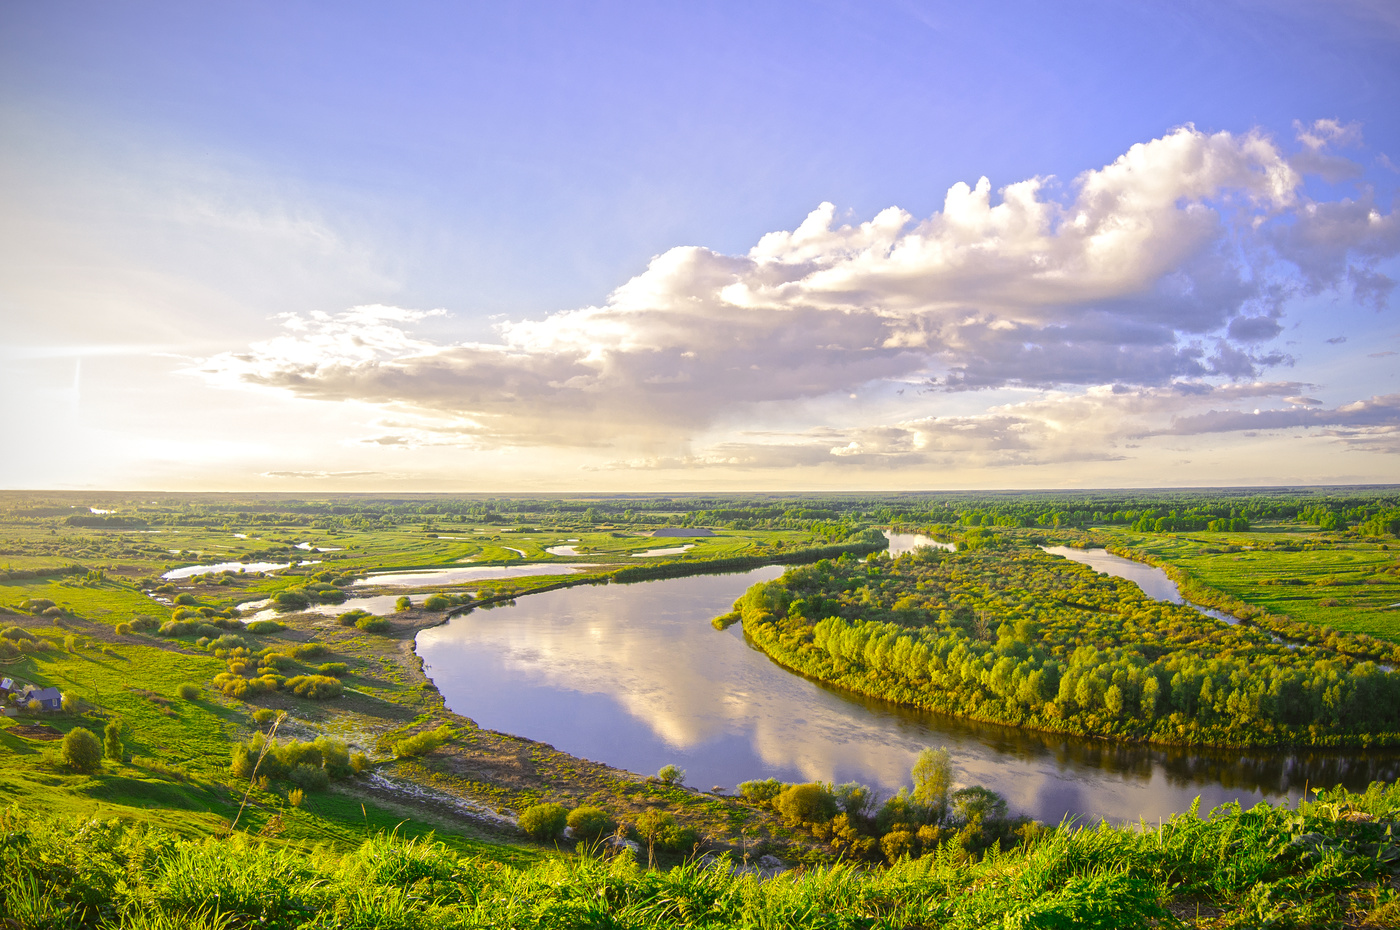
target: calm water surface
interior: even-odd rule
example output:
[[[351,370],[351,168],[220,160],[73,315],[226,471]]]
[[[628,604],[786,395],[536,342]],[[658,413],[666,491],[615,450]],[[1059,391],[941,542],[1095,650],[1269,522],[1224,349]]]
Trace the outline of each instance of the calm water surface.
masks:
[[[750,584],[780,576],[782,568],[769,567],[742,574],[692,577],[630,585],[586,586],[524,597],[515,606],[476,611],[419,634],[417,649],[450,707],[486,727],[545,741],[571,753],[647,774],[670,762],[687,770],[686,783],[703,788],[755,778],[855,780],[892,792],[909,781],[909,769],[920,748],[945,745],[952,751],[958,781],[997,789],[1016,810],[1053,823],[1066,816],[1122,821],[1161,818],[1186,809],[1198,794],[1206,808],[1237,799],[1243,803],[1299,797],[1305,784],[1361,786],[1375,778],[1394,778],[1400,768],[1394,755],[1183,752],[1045,735],[908,710],[830,689],[785,671],[746,644],[738,625],[720,633],[709,626]],[[892,548],[910,547],[919,541],[903,533],[892,537]]]

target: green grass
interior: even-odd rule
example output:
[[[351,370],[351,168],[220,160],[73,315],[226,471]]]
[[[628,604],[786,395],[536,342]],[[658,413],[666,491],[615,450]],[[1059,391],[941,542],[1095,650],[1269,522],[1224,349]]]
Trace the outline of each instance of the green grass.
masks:
[[[1392,606],[1400,602],[1400,551],[1380,549],[1377,542],[1328,539],[1312,533],[1267,531],[1236,534],[1189,533],[1170,536],[1125,537],[1125,543],[1163,561],[1181,567],[1207,585],[1255,606],[1300,621],[1400,642],[1400,609]],[[1300,551],[1265,550],[1210,553],[1204,550],[1275,544],[1311,545],[1322,547]]]
[[[241,831],[217,841],[133,829],[121,818],[73,820],[37,818],[18,808],[0,815],[0,906],[21,926],[100,927],[115,917],[132,930],[172,926],[441,928],[470,927],[565,928],[929,928],[1035,927],[1064,928],[1393,926],[1400,909],[1394,878],[1400,848],[1392,842],[1400,811],[1400,790],[1376,788],[1360,796],[1339,791],[1297,808],[1222,806],[1204,819],[1184,813],[1157,827],[1058,829],[1015,849],[974,862],[957,855],[952,844],[924,858],[880,870],[834,865],[763,880],[723,862],[711,868],[695,861],[666,871],[643,870],[628,855],[615,858],[548,858],[504,864],[424,837],[366,832],[355,846],[297,848]]]

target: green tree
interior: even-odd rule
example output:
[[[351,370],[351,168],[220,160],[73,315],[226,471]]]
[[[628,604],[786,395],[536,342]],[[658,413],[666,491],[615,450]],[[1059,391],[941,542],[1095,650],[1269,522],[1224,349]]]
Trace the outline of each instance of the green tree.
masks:
[[[670,785],[681,783],[685,777],[686,771],[673,764],[666,764],[657,773],[657,778],[665,784]]]
[[[926,748],[921,751],[912,768],[911,775],[914,785],[913,800],[917,803],[937,812],[940,817],[947,807],[949,791],[951,787],[952,778],[950,754],[945,746],[938,749]]]
[[[68,732],[62,740],[62,757],[64,762],[76,771],[93,774],[101,768],[103,749],[95,734],[85,728],[79,727]]]
[[[121,737],[122,725],[119,720],[111,720],[104,729],[104,754],[105,758],[114,762],[121,762],[124,754],[124,749]]]

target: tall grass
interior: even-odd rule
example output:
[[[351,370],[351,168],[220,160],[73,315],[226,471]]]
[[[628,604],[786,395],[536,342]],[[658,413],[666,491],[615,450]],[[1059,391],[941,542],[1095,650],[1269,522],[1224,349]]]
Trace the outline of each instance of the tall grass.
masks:
[[[1336,791],[1296,808],[1222,806],[1202,819],[1189,811],[1159,826],[1050,830],[1027,845],[974,860],[951,844],[921,859],[874,870],[849,863],[762,878],[730,860],[691,862],[668,871],[647,870],[631,858],[560,857],[519,870],[454,852],[437,841],[376,834],[347,854],[287,847],[242,833],[198,840],[124,823],[40,818],[14,808],[0,816],[0,910],[19,926],[160,930],[165,927],[608,928],[738,927],[753,928],[1119,928],[1187,925],[1195,907],[1209,913],[1212,926],[1337,926],[1389,920],[1400,907],[1393,880],[1400,853],[1394,841],[1400,813],[1400,789],[1376,786],[1362,795]]]

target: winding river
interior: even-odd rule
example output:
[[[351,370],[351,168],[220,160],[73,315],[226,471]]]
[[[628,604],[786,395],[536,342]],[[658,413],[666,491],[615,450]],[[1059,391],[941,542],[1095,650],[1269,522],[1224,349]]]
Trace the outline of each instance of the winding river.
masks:
[[[585,586],[532,595],[511,606],[464,614],[418,635],[417,650],[450,707],[488,728],[541,740],[573,754],[646,774],[670,762],[687,770],[686,784],[705,789],[751,779],[860,781],[890,794],[907,783],[914,756],[926,745],[951,749],[957,782],[986,785],[1004,795],[1013,809],[1051,823],[1066,817],[1116,822],[1152,820],[1185,810],[1199,794],[1204,809],[1235,800],[1245,804],[1300,796],[1306,784],[1359,786],[1400,775],[1400,757],[1392,753],[1205,752],[1141,746],[1029,732],[906,709],[820,685],[784,670],[747,645],[738,625],[720,633],[709,625],[751,584],[780,576],[782,567],[767,567],[740,574],[699,576],[629,585]],[[1076,552],[1080,560],[1117,575],[1123,562],[1150,584],[1152,571],[1177,594],[1160,570],[1105,554]],[[893,554],[934,540],[890,533]]]

